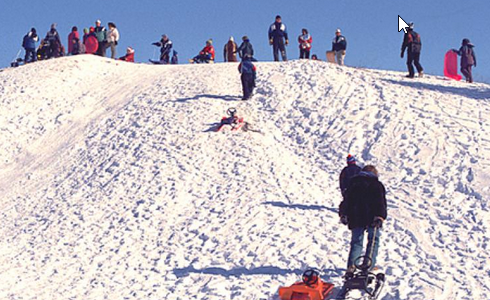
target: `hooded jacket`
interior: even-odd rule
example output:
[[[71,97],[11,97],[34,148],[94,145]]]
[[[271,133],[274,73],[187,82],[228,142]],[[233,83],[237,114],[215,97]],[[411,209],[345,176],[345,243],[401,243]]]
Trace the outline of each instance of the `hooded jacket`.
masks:
[[[457,52],[457,54],[461,56],[461,67],[465,68],[464,67],[476,65],[476,58],[474,50],[473,51],[474,46],[468,39],[464,39],[462,47]]]

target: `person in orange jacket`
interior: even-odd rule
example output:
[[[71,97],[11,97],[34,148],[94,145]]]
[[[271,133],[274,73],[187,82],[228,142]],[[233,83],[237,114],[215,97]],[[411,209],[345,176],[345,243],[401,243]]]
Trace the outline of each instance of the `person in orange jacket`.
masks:
[[[199,55],[198,55],[188,61],[191,63],[213,63],[215,58],[215,50],[212,44],[212,39],[210,39],[206,41],[206,46],[200,51]]]
[[[127,50],[126,55],[123,56],[118,59],[121,60],[128,62],[134,62],[134,58],[135,52],[133,48],[132,47],[128,47]]]

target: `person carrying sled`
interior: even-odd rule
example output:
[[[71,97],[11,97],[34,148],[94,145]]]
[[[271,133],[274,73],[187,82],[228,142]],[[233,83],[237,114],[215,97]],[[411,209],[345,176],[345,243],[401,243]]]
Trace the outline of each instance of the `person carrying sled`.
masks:
[[[36,32],[36,28],[31,28],[31,30],[24,36],[22,46],[25,50],[25,55],[24,62],[27,63],[37,61],[36,46],[37,41],[38,42],[39,38]]]
[[[134,58],[135,52],[133,48],[131,47],[127,47],[126,55],[123,56],[118,59],[121,60],[128,62],[134,62]]]
[[[355,269],[355,262],[362,254],[364,233],[367,231],[368,235],[368,243],[365,257],[369,257],[371,263],[370,267],[371,271],[376,265],[376,259],[378,251],[380,238],[380,231],[382,224],[387,217],[386,191],[384,185],[378,180],[378,173],[375,167],[371,165],[366,165],[358,175],[352,178],[344,199],[341,203],[339,209],[339,215],[342,223],[348,226],[352,233],[351,237],[346,276],[353,273]],[[365,259],[363,264],[367,264]]]
[[[463,39],[461,48],[459,50],[453,49],[453,52],[457,53],[461,58],[461,71],[464,76],[465,76],[466,80],[466,82],[471,83],[473,82],[472,71],[472,67],[475,66],[476,68],[476,58],[474,50],[473,51],[474,46],[470,41],[470,40],[466,38],[464,39]]]
[[[96,52],[96,56],[97,55],[104,57],[106,56],[106,48],[107,32],[106,28],[101,25],[101,21],[97,20],[95,23],[94,33],[98,43],[98,47]]]
[[[339,182],[341,193],[343,198],[345,198],[345,195],[350,184],[351,179],[356,176],[360,173],[361,169],[359,166],[357,166],[355,157],[349,154],[347,157],[347,166],[343,168],[343,169],[340,174],[339,178]]]
[[[336,31],[335,35],[336,35],[332,42],[332,50],[335,54],[335,57],[338,65],[344,65],[344,61],[346,53],[347,43],[346,38],[341,34],[341,30],[338,28]]]
[[[212,44],[212,39],[210,39],[206,41],[206,46],[202,49],[198,55],[188,61],[191,63],[213,63],[215,58],[215,50]]]
[[[238,46],[237,45],[234,40],[234,39],[232,35],[229,39],[229,41],[225,44],[224,49],[224,62],[237,62],[237,58],[236,55]]]
[[[172,48],[173,45],[171,40],[169,40],[168,36],[165,34],[163,34],[161,40],[157,42],[151,44],[154,45],[158,47],[160,47],[160,60],[159,58],[158,64],[169,64],[170,60],[170,52]],[[156,63],[158,62],[153,61],[151,62]]]
[[[283,61],[287,61],[286,48],[285,48],[289,43],[287,30],[286,25],[282,23],[281,15],[277,15],[275,21],[269,28],[268,36],[270,45],[272,45],[273,49],[274,61],[279,61],[279,53],[280,51]]]
[[[241,75],[241,78],[243,94],[242,100],[248,100],[252,96],[253,90],[255,86],[256,72],[256,68],[252,61],[252,57],[246,55],[243,59],[241,63],[239,64],[238,69]]]
[[[73,55],[74,42],[73,42],[75,38],[78,39],[80,38],[79,34],[78,29],[75,25],[73,28],[72,26],[72,30],[68,36],[68,54],[71,55],[69,54]]]
[[[308,59],[310,58],[310,54],[312,39],[311,35],[309,34],[307,29],[302,29],[302,33],[298,38],[300,53],[300,59]]]
[[[56,29],[56,25],[57,24],[53,23],[44,40],[48,45],[47,52],[47,58],[56,58],[61,56],[65,53],[62,53],[62,46],[60,37]]]
[[[401,58],[404,58],[405,49],[407,49],[407,65],[409,74],[405,77],[410,78],[414,78],[415,76],[413,64],[415,66],[418,72],[420,78],[423,77],[423,68],[420,63],[420,58],[422,45],[420,35],[413,30],[415,24],[410,23],[406,33],[405,33],[403,42],[401,50]]]
[[[238,53],[240,58],[243,59],[245,55],[250,55],[248,56],[252,57],[254,56],[254,52],[252,44],[251,44],[249,39],[248,36],[243,36],[242,39],[242,43],[237,50]]]

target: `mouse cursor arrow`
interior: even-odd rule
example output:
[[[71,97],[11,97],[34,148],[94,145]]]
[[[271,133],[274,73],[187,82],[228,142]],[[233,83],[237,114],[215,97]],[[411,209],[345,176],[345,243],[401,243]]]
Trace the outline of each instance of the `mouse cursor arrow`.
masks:
[[[405,33],[407,33],[407,29],[409,26],[400,16],[399,14],[398,16],[398,31],[399,33],[402,29]]]

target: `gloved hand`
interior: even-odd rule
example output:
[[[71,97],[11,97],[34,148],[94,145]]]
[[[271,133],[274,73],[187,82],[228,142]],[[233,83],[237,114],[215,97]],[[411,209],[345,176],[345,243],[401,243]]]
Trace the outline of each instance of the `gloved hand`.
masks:
[[[287,38],[285,41],[285,45],[289,45],[289,40]]]
[[[348,217],[344,215],[340,217],[340,222],[344,225],[348,225]]]
[[[269,42],[270,45],[274,44],[273,43],[273,39],[270,39]]]
[[[159,43],[155,42],[151,44],[157,46],[158,44]]]
[[[384,220],[382,217],[376,216],[376,218],[375,216],[371,225],[372,227],[381,228]]]
[[[401,53],[400,57],[403,58],[404,58],[404,52],[401,52]]]

